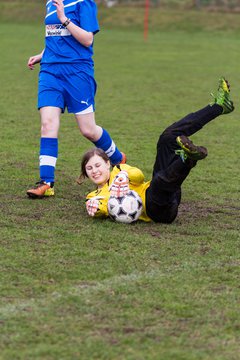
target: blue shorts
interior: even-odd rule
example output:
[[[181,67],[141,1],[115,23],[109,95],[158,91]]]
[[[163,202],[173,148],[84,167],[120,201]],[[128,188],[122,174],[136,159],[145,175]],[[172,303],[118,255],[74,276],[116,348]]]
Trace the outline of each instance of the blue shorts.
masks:
[[[38,109],[47,106],[52,106],[61,108],[64,113],[66,106],[69,113],[73,113],[75,114],[83,111],[92,106],[94,112],[95,108],[95,102],[94,100],[97,86],[94,77],[80,70],[78,66],[73,64],[69,65],[50,65],[42,64],[39,76],[38,101]]]

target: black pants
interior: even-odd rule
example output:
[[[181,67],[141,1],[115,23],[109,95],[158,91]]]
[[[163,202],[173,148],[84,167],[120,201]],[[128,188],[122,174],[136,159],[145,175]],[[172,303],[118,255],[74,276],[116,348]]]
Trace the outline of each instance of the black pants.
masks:
[[[179,156],[175,154],[175,150],[180,149],[176,141],[176,137],[181,135],[190,136],[199,131],[202,127],[222,113],[222,109],[219,105],[215,104],[212,106],[208,105],[208,106],[194,113],[188,115],[182,119],[168,127],[160,136],[157,145],[157,153],[153,171],[152,179],[149,187],[146,192],[146,210],[147,214],[154,222],[169,223],[173,222],[177,215],[179,206],[181,199],[181,185],[188,175],[191,169],[196,165],[196,161],[187,159],[184,163]]]

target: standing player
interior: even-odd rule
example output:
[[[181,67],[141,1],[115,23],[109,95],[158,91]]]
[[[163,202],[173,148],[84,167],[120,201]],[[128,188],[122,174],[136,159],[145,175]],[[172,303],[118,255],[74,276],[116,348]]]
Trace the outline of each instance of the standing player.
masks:
[[[99,217],[108,217],[108,211],[107,204],[110,196],[120,197],[126,195],[129,189],[134,190],[139,194],[142,199],[143,205],[143,211],[139,219],[145,221],[151,221],[162,223],[169,223],[173,222],[177,215],[179,206],[181,199],[181,186],[193,167],[196,166],[198,160],[204,159],[207,155],[207,148],[200,146],[195,146],[188,137],[199,131],[202,127],[215,118],[222,114],[226,114],[233,111],[234,107],[229,94],[230,90],[228,82],[224,78],[220,78],[218,91],[213,103],[194,113],[192,113],[168,127],[160,136],[157,146],[157,154],[155,162],[151,181],[144,182],[144,175],[140,169],[125,164],[114,166],[111,172],[109,159],[101,149],[93,149],[87,152],[83,157],[81,167],[82,172],[80,177],[87,177],[97,186],[97,190],[93,191],[87,195],[86,207],[89,215]]]
[[[40,54],[30,57],[28,61],[28,67],[33,71],[34,65],[41,62],[39,77],[38,104],[41,120],[40,162],[40,182],[26,192],[30,198],[40,198],[54,195],[55,168],[58,155],[58,133],[60,125],[60,116],[67,107],[69,113],[74,113],[81,134],[105,151],[113,165],[126,162],[125,154],[120,152],[106,130],[96,124],[94,113],[95,109],[94,100],[96,89],[96,83],[94,78],[93,47],[93,37],[99,30],[96,5],[93,0],[47,0],[45,23],[46,27],[45,48]]]

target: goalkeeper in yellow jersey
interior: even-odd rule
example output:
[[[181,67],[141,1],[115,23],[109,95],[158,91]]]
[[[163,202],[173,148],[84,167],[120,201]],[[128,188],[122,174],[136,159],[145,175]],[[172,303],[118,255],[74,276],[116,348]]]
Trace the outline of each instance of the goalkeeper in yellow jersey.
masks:
[[[230,86],[227,80],[222,77],[219,81],[219,85],[218,90],[213,102],[197,112],[190,114],[168,127],[160,136],[157,145],[157,153],[151,180],[145,182],[143,173],[140,169],[124,164],[111,167],[110,161],[105,152],[97,148],[92,149],[85,153],[82,159],[80,179],[87,177],[97,186],[96,190],[89,193],[86,199],[86,208],[89,215],[97,217],[108,217],[108,211],[107,204],[110,196],[120,197],[126,195],[129,189],[137,192],[141,197],[143,204],[143,210],[139,219],[145,221],[152,221],[160,223],[169,223],[173,222],[177,215],[179,206],[181,199],[181,185],[197,162],[207,156],[207,148],[194,145],[188,137],[199,131],[202,127],[215,118],[222,114],[231,113],[234,109],[233,103],[230,98]]]

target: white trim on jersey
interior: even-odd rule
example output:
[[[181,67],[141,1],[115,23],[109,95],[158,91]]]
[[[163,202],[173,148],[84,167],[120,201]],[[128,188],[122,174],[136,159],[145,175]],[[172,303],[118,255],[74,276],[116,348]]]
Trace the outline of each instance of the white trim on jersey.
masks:
[[[40,154],[39,159],[40,166],[51,166],[55,167],[56,166],[57,158],[55,157],[50,156],[46,155],[41,155]]]
[[[85,0],[79,0],[75,1],[71,3],[64,6],[64,8],[66,8],[74,5],[80,2],[82,2]],[[51,13],[47,14],[45,18],[46,18],[57,12],[57,10],[52,11]]]

